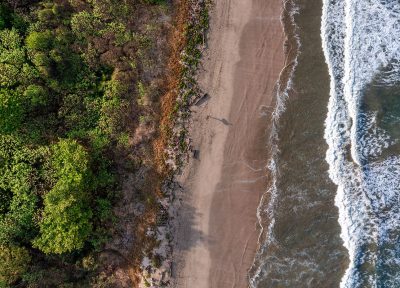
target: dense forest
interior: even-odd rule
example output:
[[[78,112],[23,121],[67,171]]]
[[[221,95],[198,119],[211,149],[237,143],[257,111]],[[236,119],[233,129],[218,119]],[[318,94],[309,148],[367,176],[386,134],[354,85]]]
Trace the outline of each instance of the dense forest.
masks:
[[[131,180],[148,168],[152,145],[145,145],[156,131],[158,100],[164,89],[164,75],[168,51],[166,43],[170,18],[170,4],[161,0],[64,0],[41,1],[27,0],[0,0],[0,287],[117,287],[105,273],[104,263],[112,259],[103,252],[119,245],[129,250],[134,232],[122,221],[128,221],[133,212],[129,205],[132,197],[140,198],[141,203],[154,203],[153,196],[139,187]]]

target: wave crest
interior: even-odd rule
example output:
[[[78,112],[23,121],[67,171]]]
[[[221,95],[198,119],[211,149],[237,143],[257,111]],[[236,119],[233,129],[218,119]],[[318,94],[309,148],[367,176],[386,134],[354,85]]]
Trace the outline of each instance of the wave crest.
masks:
[[[323,47],[331,78],[330,98],[326,123],[325,138],[329,147],[325,157],[330,167],[330,177],[338,186],[335,203],[339,210],[339,222],[342,228],[341,236],[349,253],[350,264],[341,282],[341,287],[400,287],[400,248],[397,244],[400,239],[400,157],[395,153],[387,153],[399,140],[392,137],[391,133],[381,127],[375,108],[370,105],[365,105],[366,93],[371,86],[389,87],[399,84],[400,66],[400,2],[393,0],[368,0],[364,1],[350,0],[324,0],[321,35],[323,42]],[[376,101],[380,101],[378,94]]]

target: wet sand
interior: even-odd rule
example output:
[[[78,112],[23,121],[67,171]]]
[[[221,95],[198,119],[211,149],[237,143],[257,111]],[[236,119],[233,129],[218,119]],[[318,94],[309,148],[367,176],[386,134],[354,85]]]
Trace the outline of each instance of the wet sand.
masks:
[[[282,0],[222,0],[214,2],[208,44],[199,78],[200,87],[210,95],[210,100],[199,107],[194,107],[190,131],[194,149],[200,150],[199,159],[191,159],[179,181],[183,187],[182,204],[177,221],[177,231],[175,237],[174,261],[175,287],[196,288],[214,287],[219,288],[248,287],[247,273],[253,261],[257,245],[258,230],[256,212],[261,196],[267,188],[267,180],[266,176],[268,127],[273,105],[274,88],[280,72],[284,65],[283,41],[284,36],[280,20],[282,5]]]

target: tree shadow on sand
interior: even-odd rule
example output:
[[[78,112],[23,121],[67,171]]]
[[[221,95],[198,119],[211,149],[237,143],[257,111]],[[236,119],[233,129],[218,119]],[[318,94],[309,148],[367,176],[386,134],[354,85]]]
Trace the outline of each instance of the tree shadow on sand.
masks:
[[[172,271],[172,276],[176,281],[180,278],[180,274],[183,270],[185,263],[185,255],[195,248],[203,245],[207,246],[211,240],[203,232],[198,229],[197,225],[198,219],[202,217],[202,213],[196,210],[190,203],[192,203],[191,199],[191,195],[188,195],[188,189],[183,190],[181,186],[178,197],[180,204],[177,210],[174,222],[174,237]]]

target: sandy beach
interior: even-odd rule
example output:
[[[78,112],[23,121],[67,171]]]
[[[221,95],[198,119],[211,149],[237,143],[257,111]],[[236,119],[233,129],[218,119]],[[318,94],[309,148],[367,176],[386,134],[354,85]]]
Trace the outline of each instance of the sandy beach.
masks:
[[[282,0],[217,0],[212,10],[208,45],[198,78],[201,89],[210,95],[210,100],[198,107],[194,107],[190,127],[190,136],[193,141],[193,148],[199,150],[198,159],[191,158],[185,170],[178,180],[183,188],[181,197],[182,203],[177,221],[174,254],[174,286],[187,288],[226,287],[248,287],[247,272],[251,265],[257,248],[257,238],[259,234],[256,212],[261,196],[267,187],[266,165],[268,157],[267,139],[270,116],[273,104],[274,88],[284,63],[283,41],[284,35],[280,20],[282,9]]]

